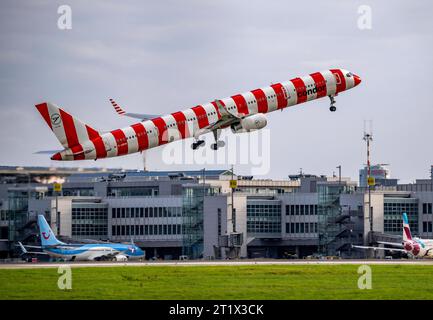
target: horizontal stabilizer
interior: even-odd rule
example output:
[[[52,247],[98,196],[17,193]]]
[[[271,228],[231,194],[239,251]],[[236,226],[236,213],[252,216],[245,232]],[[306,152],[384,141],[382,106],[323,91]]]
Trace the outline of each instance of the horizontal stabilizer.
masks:
[[[34,154],[50,154],[57,153],[62,151],[64,150],[44,150],[40,151],[34,152]]]

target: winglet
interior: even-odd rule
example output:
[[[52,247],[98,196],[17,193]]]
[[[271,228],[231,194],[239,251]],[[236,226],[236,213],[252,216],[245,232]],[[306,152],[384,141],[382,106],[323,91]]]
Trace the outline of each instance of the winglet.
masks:
[[[126,113],[114,100],[110,98],[109,100],[112,105],[117,113],[120,115],[124,115]]]
[[[142,121],[147,120],[148,120],[159,117],[161,116],[159,115],[144,114],[132,113],[126,112],[125,110],[112,99],[110,98],[109,100],[112,105],[117,113],[117,114],[121,116],[125,116],[142,120]]]

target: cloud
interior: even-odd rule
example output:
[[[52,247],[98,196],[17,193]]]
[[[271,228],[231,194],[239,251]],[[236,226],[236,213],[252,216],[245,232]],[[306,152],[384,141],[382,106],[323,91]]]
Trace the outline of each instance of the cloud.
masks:
[[[55,149],[58,143],[33,108],[33,104],[45,99],[60,104],[76,116],[97,127],[108,129],[129,125],[130,121],[116,116],[106,99],[113,96],[127,109],[135,112],[168,113],[226,96],[330,67],[343,67],[361,75],[364,82],[356,89],[337,97],[338,112],[330,114],[327,99],[307,103],[268,117],[271,138],[271,177],[283,177],[302,168],[317,174],[331,174],[337,164],[342,164],[345,174],[357,179],[357,170],[364,161],[364,146],[361,138],[363,119],[374,119],[376,137],[373,147],[374,162],[391,162],[394,176],[404,179],[424,177],[433,156],[433,149],[425,147],[431,144],[432,90],[420,89],[420,83],[429,83],[433,64],[431,57],[433,23],[429,15],[433,6],[431,2],[380,1],[372,3],[373,30],[361,31],[357,27],[359,1],[293,2],[278,0],[265,4],[261,1],[199,1],[169,2],[110,1],[98,2],[76,1],[70,4],[72,8],[73,28],[67,32],[57,29],[57,7],[65,3],[48,1],[5,1],[0,4],[0,142],[3,150],[10,150],[0,154],[0,163],[38,165],[53,165],[47,157],[32,155],[34,149]],[[135,168],[142,166],[141,155],[135,155],[116,159],[98,161],[96,165]],[[159,148],[149,152],[148,167],[154,169],[161,168],[158,158]],[[55,164],[63,166],[95,166],[90,163]],[[396,147],[395,141],[400,141],[404,148]]]

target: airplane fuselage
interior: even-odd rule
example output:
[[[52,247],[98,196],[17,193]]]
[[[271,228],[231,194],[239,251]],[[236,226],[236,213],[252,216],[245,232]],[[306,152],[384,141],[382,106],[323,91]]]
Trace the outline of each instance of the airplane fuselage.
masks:
[[[433,258],[433,240],[429,239],[425,239],[415,238],[413,239],[404,241],[403,243],[403,247],[406,252],[414,257],[421,258]]]
[[[273,84],[266,87],[234,95],[230,97],[196,106],[188,109],[137,123],[127,127],[104,133],[100,133],[87,126],[80,128],[74,121],[71,116],[61,110],[59,114],[43,104],[37,106],[48,124],[67,148],[51,157],[52,160],[83,160],[109,158],[139,152],[182,139],[194,137],[200,132],[220,121],[224,114],[231,116],[235,119],[246,118],[253,115],[262,115],[313,100],[325,97],[333,97],[358,85],[362,81],[359,77],[344,69],[331,69],[296,78],[285,82]],[[56,122],[62,122],[63,126],[56,131]],[[231,126],[230,122],[229,124],[223,128]]]
[[[94,260],[103,257],[112,257],[114,260],[116,256],[122,255],[129,259],[140,258],[144,258],[144,252],[134,245],[118,244],[84,244],[80,246],[64,244],[56,247],[43,247],[43,251],[55,258],[60,258],[66,260],[82,261],[85,260]]]

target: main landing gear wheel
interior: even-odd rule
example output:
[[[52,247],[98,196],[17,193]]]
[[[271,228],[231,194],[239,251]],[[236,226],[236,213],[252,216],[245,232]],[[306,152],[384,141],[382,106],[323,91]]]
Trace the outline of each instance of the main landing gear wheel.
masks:
[[[221,140],[218,140],[221,134],[221,129],[215,129],[217,130],[213,130],[213,134],[215,142],[215,143],[212,144],[211,147],[212,150],[218,150],[219,147],[223,147],[225,146],[225,142]]]
[[[214,150],[218,150],[219,147],[223,147],[225,146],[225,142],[223,141],[218,141],[215,143],[211,144],[211,149]]]
[[[193,143],[192,144],[191,146],[193,150],[195,150],[201,146],[204,146],[205,145],[205,141],[203,140],[199,140]]]
[[[329,108],[331,112],[335,112],[336,111],[336,107],[334,106],[335,102],[335,100],[333,96],[329,96],[330,100],[330,108]]]

